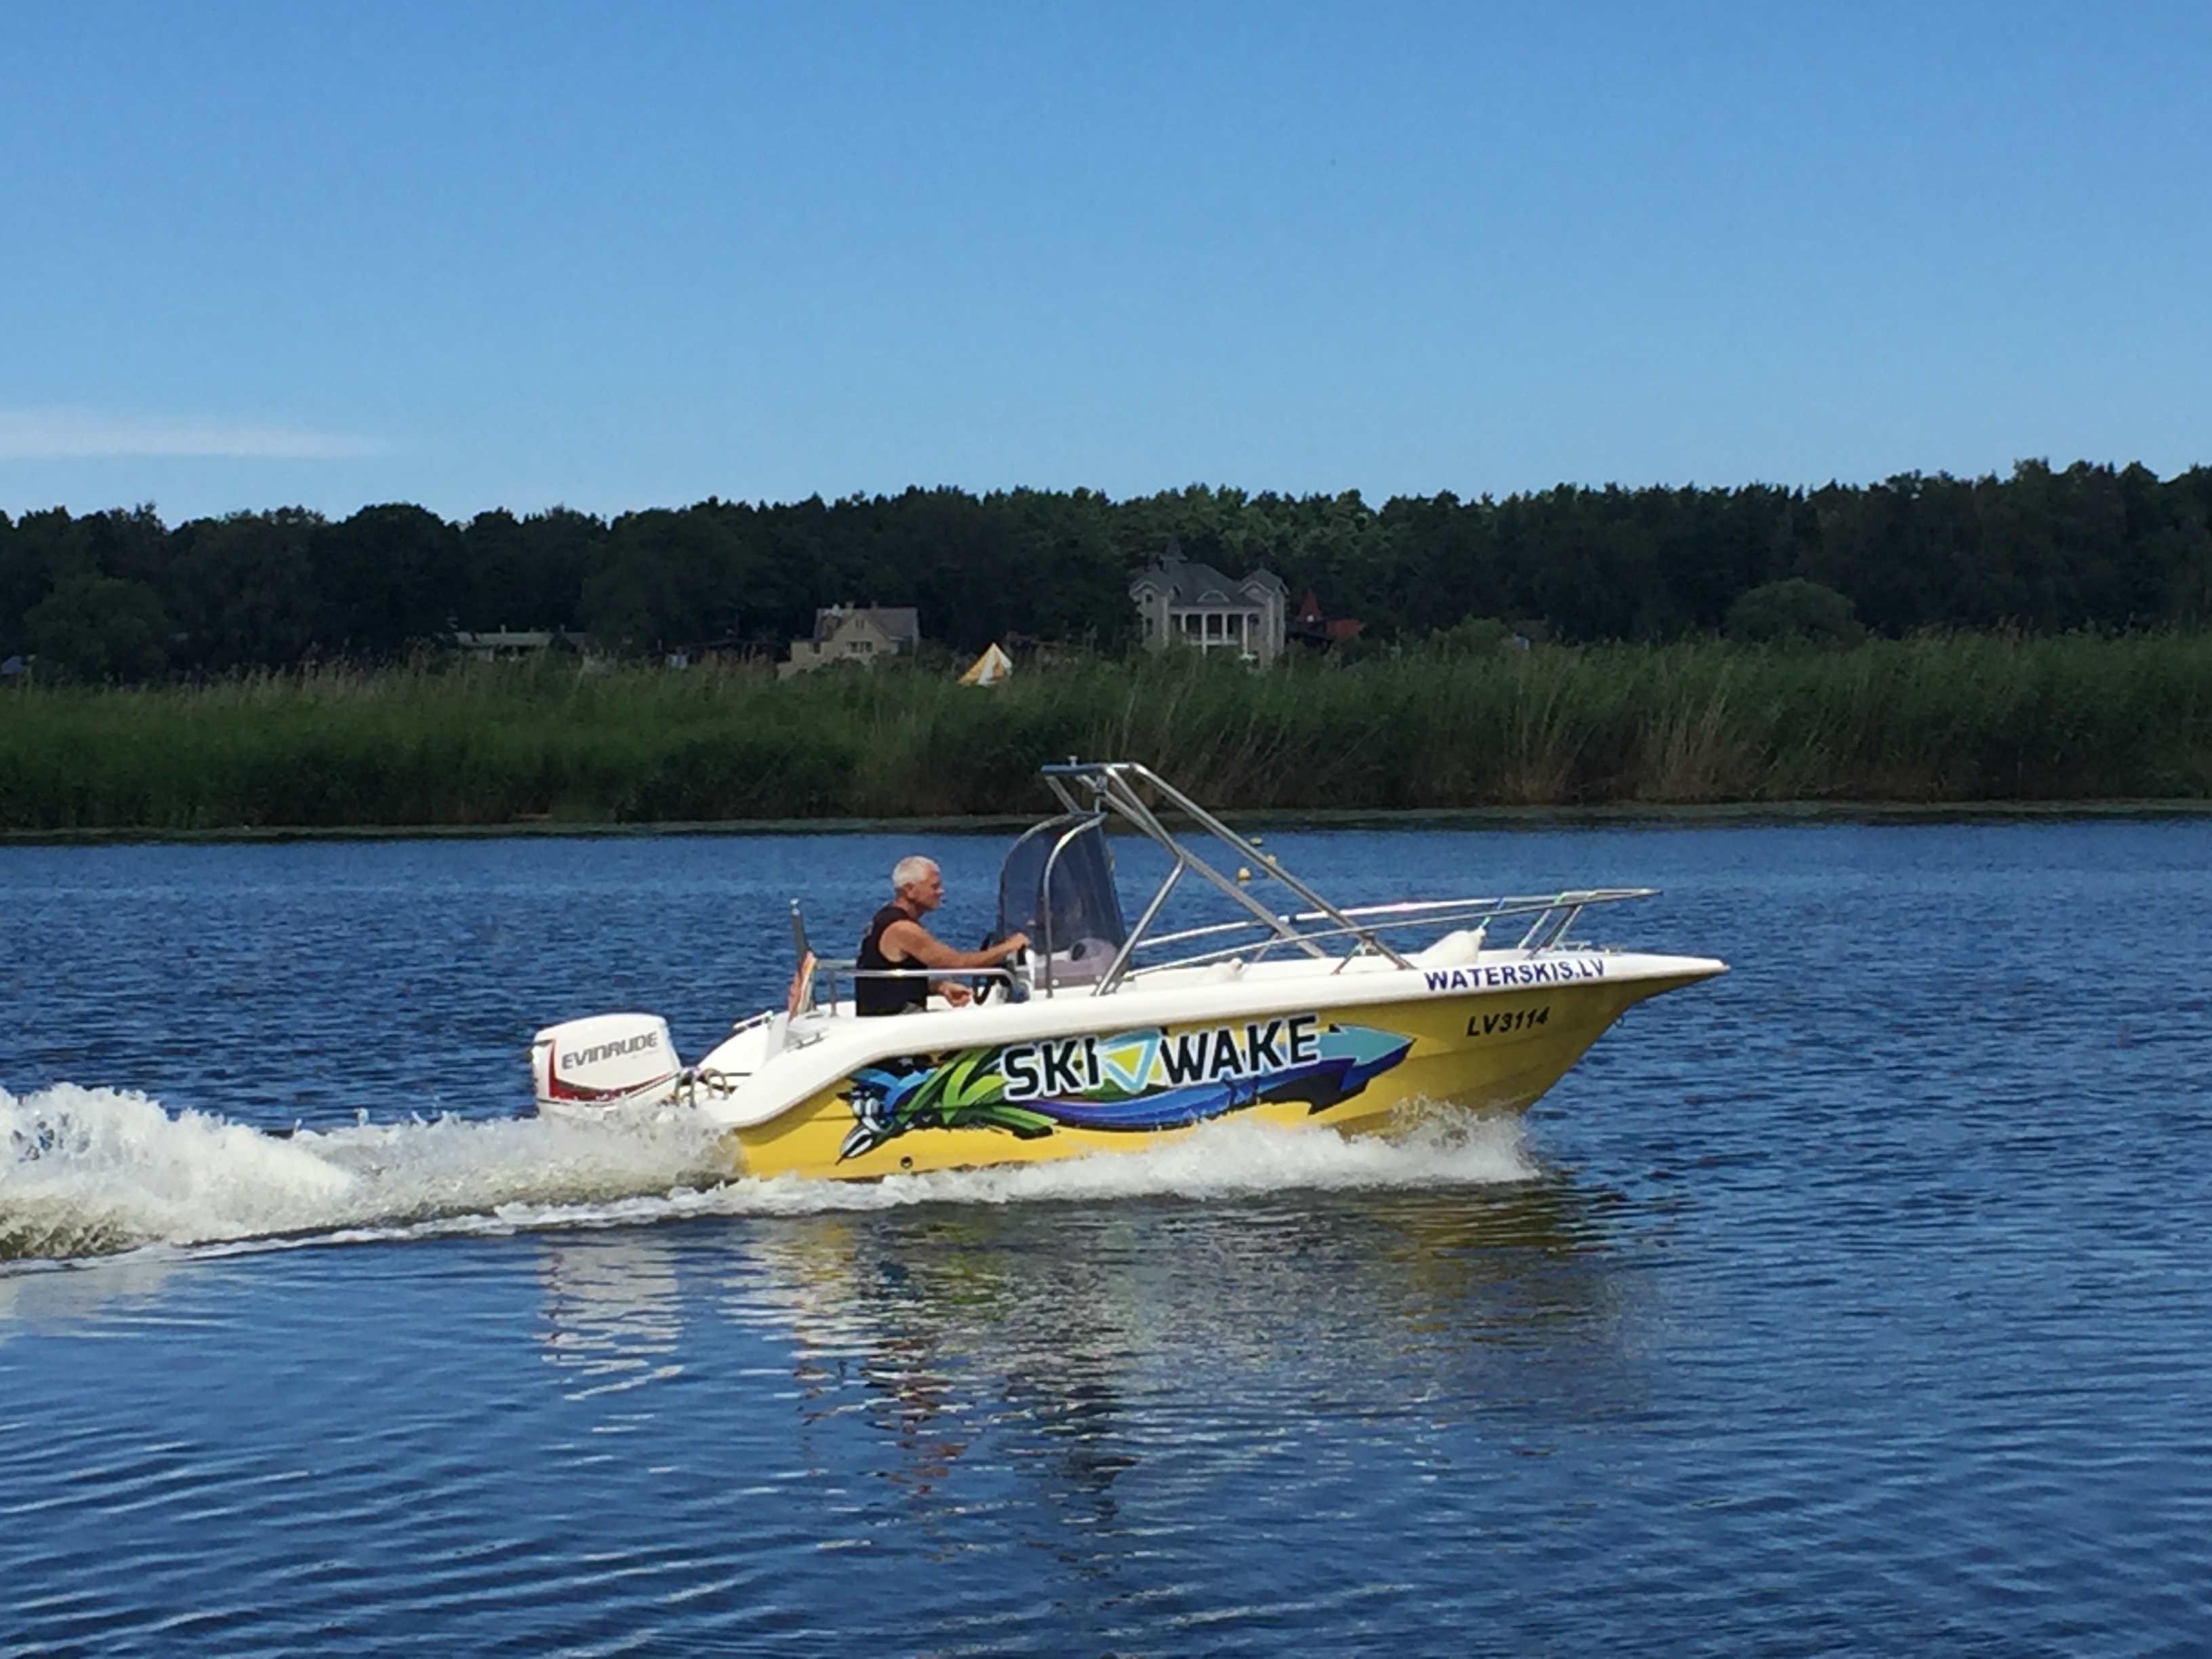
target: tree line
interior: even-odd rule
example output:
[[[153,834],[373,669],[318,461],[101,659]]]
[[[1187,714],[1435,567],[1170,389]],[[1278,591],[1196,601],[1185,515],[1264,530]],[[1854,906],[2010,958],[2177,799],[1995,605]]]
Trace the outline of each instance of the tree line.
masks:
[[[775,504],[709,501],[604,519],[562,508],[521,517],[500,509],[458,524],[404,503],[368,507],[341,520],[294,507],[165,524],[151,506],[74,516],[63,508],[0,518],[0,658],[34,654],[42,672],[88,682],[137,683],[331,662],[390,662],[466,631],[559,629],[634,657],[712,645],[774,653],[810,630],[817,607],[843,602],[918,606],[925,635],[965,653],[1014,635],[1124,653],[1136,639],[1127,580],[1174,542],[1236,577],[1262,565],[1334,615],[1360,617],[1370,641],[1424,641],[1480,618],[1540,619],[1561,640],[1656,641],[1786,624],[1793,614],[1893,637],[1927,629],[2011,629],[2032,634],[2195,626],[2212,620],[2212,467],[2161,478],[2144,466],[2029,462],[2003,477],[1906,475],[1868,486],[1600,489],[1572,486],[1502,498],[1395,497],[1376,508],[1356,493],[1297,497],[1203,486],[1118,501],[1092,491],[910,489],[898,495]]]

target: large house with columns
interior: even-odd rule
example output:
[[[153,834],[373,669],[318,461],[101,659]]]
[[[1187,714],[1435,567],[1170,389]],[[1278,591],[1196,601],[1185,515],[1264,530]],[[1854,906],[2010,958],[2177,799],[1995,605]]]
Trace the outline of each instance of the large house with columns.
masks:
[[[1262,665],[1273,663],[1285,649],[1288,591],[1281,580],[1262,568],[1236,581],[1209,564],[1183,557],[1178,543],[1171,539],[1162,559],[1133,579],[1128,590],[1140,614],[1142,642],[1150,649],[1164,649],[1175,641],[1203,651],[1226,651]]]

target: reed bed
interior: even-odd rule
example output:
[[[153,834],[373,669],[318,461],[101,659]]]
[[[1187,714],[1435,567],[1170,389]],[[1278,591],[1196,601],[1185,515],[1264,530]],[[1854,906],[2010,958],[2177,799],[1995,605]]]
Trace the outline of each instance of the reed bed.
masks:
[[[1032,775],[1040,761],[1072,755],[1142,759],[1221,808],[1379,810],[1512,805],[1850,800],[1945,803],[2204,798],[2212,794],[2212,634],[2031,638],[1967,635],[1872,641],[1850,651],[1748,649],[1715,641],[1534,651],[1454,659],[1412,654],[1339,668],[1304,664],[1264,674],[1194,659],[1097,662],[1029,674],[987,690],[899,666],[776,683],[761,677],[585,668],[570,660],[259,678],[155,690],[20,688],[0,694],[0,830],[26,833],[724,821],[1023,813],[1042,800]]]

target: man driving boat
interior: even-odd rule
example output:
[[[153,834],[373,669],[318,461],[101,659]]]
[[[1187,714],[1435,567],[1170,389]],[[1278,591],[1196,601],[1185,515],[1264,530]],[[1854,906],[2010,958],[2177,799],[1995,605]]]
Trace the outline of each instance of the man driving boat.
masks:
[[[968,987],[951,979],[932,982],[923,976],[886,974],[885,969],[970,969],[998,966],[1028,946],[1026,935],[1020,933],[978,951],[960,951],[937,939],[921,925],[921,918],[939,907],[944,897],[939,866],[925,856],[909,855],[895,865],[891,877],[895,898],[874,915],[857,952],[854,977],[855,1009],[863,1017],[895,1014],[923,1009],[933,988],[950,1006],[961,1006],[972,1000]]]

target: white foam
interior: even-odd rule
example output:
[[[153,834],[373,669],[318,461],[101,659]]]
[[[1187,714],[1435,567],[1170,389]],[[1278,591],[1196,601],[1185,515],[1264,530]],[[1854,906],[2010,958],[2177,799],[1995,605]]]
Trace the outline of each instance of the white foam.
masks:
[[[927,1203],[997,1204],[1165,1196],[1209,1199],[1292,1188],[1326,1190],[1513,1182],[1537,1175],[1515,1120],[1439,1121],[1406,1138],[1347,1140],[1328,1133],[1288,1133],[1248,1122],[1212,1122],[1182,1141],[1135,1153],[987,1170],[892,1176],[874,1183],[715,1179],[713,1131],[677,1116],[654,1122],[591,1124],[540,1119],[410,1121],[272,1137],[214,1115],[170,1113],[142,1094],[60,1085],[20,1099],[0,1090],[0,1120],[13,1154],[0,1160],[0,1261],[85,1256],[154,1245],[211,1247],[647,1224],[691,1215],[768,1215],[887,1209]]]
[[[0,1255],[16,1257],[89,1254],[155,1239],[186,1242],[313,1225],[353,1184],[350,1176],[302,1149],[220,1119],[197,1114],[172,1117],[143,1095],[60,1085],[21,1101],[0,1091],[0,1124],[7,1132],[11,1156],[0,1164]]]
[[[1507,1182],[1529,1179],[1539,1172],[1526,1153],[1517,1120],[1437,1121],[1407,1137],[1346,1139],[1331,1133],[1286,1131],[1249,1121],[1210,1122],[1186,1139],[1134,1153],[992,1169],[887,1177],[878,1184],[840,1186],[840,1208],[870,1208],[929,1202],[1001,1203],[1060,1200],[1106,1200],[1159,1195],[1212,1199],[1291,1188],[1338,1190]],[[821,1183],[786,1181],[745,1183],[758,1207],[823,1207],[813,1196]]]
[[[605,1127],[532,1120],[407,1121],[275,1137],[216,1116],[190,1111],[173,1115],[143,1094],[62,1084],[20,1099],[0,1090],[0,1124],[10,1155],[0,1158],[0,1260],[97,1255],[150,1243],[192,1245],[362,1227],[388,1228],[434,1217],[491,1212],[520,1199],[544,1203],[588,1201],[665,1189],[706,1170],[706,1139],[690,1124]]]

